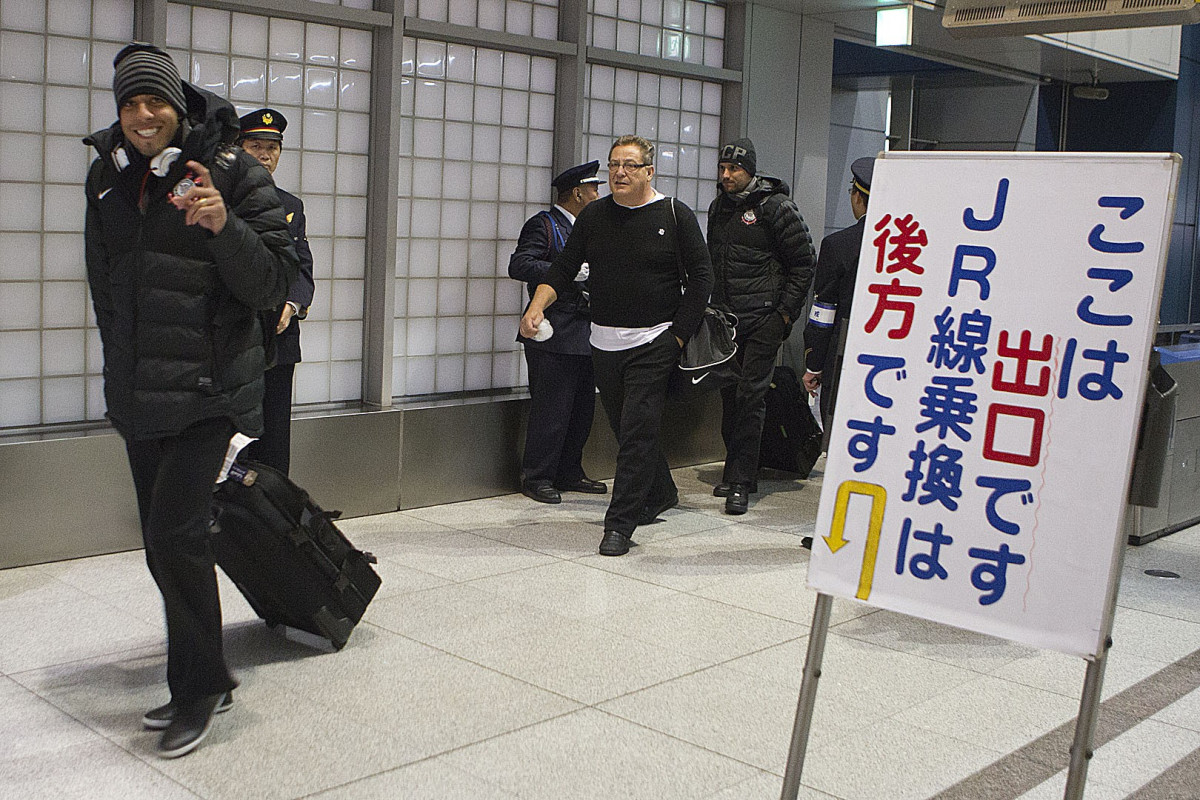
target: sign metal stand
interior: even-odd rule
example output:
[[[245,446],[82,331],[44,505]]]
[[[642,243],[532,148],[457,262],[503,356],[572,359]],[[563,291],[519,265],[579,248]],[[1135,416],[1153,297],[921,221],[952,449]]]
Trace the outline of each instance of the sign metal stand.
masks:
[[[807,748],[831,615],[833,597],[819,592],[814,609],[808,647],[780,800],[797,800]],[[1095,659],[1088,662],[1071,750],[1064,800],[1083,800],[1088,768],[1093,754],[1093,742],[1108,654],[1112,644],[1111,630],[1116,608],[1117,591],[1124,560],[1124,545],[1113,574],[1115,578],[1109,590],[1108,621],[1104,647]],[[1126,506],[1125,517],[1127,522],[1129,512]]]

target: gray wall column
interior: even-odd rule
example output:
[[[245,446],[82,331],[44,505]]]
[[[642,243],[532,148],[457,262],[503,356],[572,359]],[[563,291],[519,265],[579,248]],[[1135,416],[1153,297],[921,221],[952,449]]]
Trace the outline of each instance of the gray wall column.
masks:
[[[891,139],[890,149],[904,151],[913,150],[913,114],[916,100],[915,79],[911,74],[893,78],[891,82],[891,110],[889,124],[889,132]]]
[[[795,167],[793,196],[811,230],[818,239],[825,224],[831,107],[834,28],[833,23],[804,16],[802,29],[798,87],[798,107],[800,111],[796,128]]]
[[[134,8],[134,38],[138,41],[151,43],[162,47],[166,47],[167,7],[167,0],[136,0]]]
[[[372,55],[372,91],[368,189],[367,248],[364,284],[362,382],[362,401],[369,408],[386,408],[392,405],[393,347],[395,310],[395,275],[398,193],[399,141],[402,73],[403,4],[390,0],[376,0],[377,9],[392,14],[392,26],[374,28]]]
[[[575,53],[560,55],[557,60],[555,109],[554,172],[555,176],[567,168],[583,161],[583,131],[585,126],[586,102],[584,91],[586,71],[587,27],[587,4],[585,0],[561,0],[559,4],[559,37],[561,41],[575,44]]]

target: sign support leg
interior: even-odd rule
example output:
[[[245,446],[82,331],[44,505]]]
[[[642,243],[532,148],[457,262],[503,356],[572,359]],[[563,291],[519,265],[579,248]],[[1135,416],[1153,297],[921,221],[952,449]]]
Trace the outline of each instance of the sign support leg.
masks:
[[[805,665],[782,790],[781,800],[797,800],[816,696],[817,686],[820,676],[833,599],[830,595],[818,593],[814,610]]]
[[[1088,767],[1093,753],[1092,748],[1093,738],[1101,697],[1101,691],[1111,638],[1107,638],[1105,645],[1104,652],[1088,664],[1073,741],[1070,753],[1069,771],[1063,800],[1083,800],[1084,790]]]
[[[1088,767],[1093,754],[1093,739],[1102,696],[1102,686],[1108,657],[1112,644],[1112,628],[1116,610],[1118,588],[1122,574],[1129,527],[1135,520],[1135,514],[1127,504],[1124,511],[1114,568],[1110,582],[1104,644],[1096,658],[1088,663],[1070,756],[1068,776],[1063,800],[1083,800]]]

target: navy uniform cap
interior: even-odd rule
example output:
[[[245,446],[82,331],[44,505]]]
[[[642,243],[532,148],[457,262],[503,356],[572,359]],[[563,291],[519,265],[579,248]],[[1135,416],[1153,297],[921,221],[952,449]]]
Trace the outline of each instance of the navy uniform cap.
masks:
[[[262,108],[240,117],[240,131],[239,138],[244,139],[251,138],[282,141],[284,131],[288,123],[286,117],[278,111],[270,108]]]
[[[853,178],[852,186],[865,195],[869,195],[871,186],[875,158],[871,157],[862,157],[854,161],[851,165],[851,170]]]
[[[565,192],[577,186],[585,184],[597,184],[603,182],[597,175],[600,166],[598,159],[589,162],[568,168],[554,178],[551,185],[560,193]]]

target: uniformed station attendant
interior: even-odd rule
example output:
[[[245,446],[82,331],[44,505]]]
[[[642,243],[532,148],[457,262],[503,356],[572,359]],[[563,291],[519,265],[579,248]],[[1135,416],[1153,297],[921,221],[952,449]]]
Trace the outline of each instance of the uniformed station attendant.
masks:
[[[851,208],[857,220],[855,224],[827,236],[821,242],[813,284],[814,300],[804,333],[806,370],[802,381],[810,394],[816,394],[818,387],[822,387],[820,404],[826,432],[832,419],[839,375],[844,354],[845,336],[854,293],[856,272],[865,228],[865,216],[869,200],[874,162],[872,156],[855,159],[851,166],[852,180],[850,191]]]
[[[581,269],[570,292],[565,293],[544,313],[552,332],[547,339],[544,332],[537,338],[517,337],[523,344],[528,369],[531,404],[521,472],[521,491],[535,501],[553,504],[561,503],[561,491],[606,494],[607,485],[587,477],[581,464],[594,415],[595,385],[590,343],[590,314],[587,294],[587,271]],[[568,168],[552,180],[555,197],[555,205],[530,217],[523,226],[508,267],[510,277],[527,283],[529,298],[546,277],[554,257],[564,248],[579,213],[598,197],[598,160]]]
[[[287,475],[290,465],[290,431],[292,388],[295,364],[301,361],[299,321],[305,318],[314,295],[313,260],[306,234],[306,224],[303,203],[299,198],[277,187],[276,191],[286,213],[287,222],[300,262],[299,275],[291,287],[286,303],[278,310],[275,341],[276,349],[274,365],[265,372],[264,431],[262,437],[247,448],[247,457],[268,464]],[[266,167],[273,176],[280,158],[284,131],[288,123],[283,114],[274,109],[263,108],[240,117],[239,145]]]

